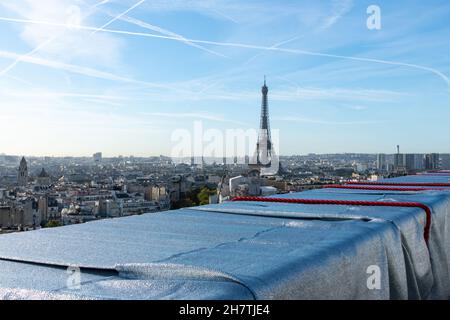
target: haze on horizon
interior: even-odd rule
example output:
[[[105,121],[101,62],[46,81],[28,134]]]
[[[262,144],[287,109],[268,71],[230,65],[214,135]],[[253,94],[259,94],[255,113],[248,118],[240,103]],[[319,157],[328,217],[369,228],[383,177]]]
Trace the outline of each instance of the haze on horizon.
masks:
[[[205,129],[254,128],[259,127],[260,93],[263,77],[267,74],[271,128],[280,130],[280,151],[282,155],[317,153],[394,153],[398,143],[403,153],[450,153],[449,128],[446,120],[450,118],[450,37],[450,3],[444,0],[396,2],[383,0],[375,2],[381,8],[382,26],[380,30],[369,30],[366,25],[368,7],[373,1],[332,0],[324,1],[212,0],[208,1],[68,0],[19,0],[12,2],[0,1],[0,118],[3,130],[0,136],[0,153],[22,155],[90,156],[100,150],[106,157],[122,155],[148,156],[171,155],[171,133],[177,129],[192,130],[194,121],[202,121]]]

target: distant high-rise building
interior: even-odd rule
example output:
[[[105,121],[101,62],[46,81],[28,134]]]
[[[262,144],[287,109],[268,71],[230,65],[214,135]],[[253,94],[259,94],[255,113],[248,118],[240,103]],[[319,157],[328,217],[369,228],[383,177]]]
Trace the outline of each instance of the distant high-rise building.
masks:
[[[440,168],[439,161],[439,154],[435,153],[430,153],[432,154],[426,154],[425,157],[425,169],[428,170],[435,170]]]
[[[406,171],[406,159],[405,155],[400,153],[400,147],[401,146],[397,145],[397,152],[398,153],[394,154],[394,171],[401,172]]]
[[[19,169],[18,172],[18,185],[22,187],[26,186],[28,182],[28,169],[27,162],[24,157],[23,157],[20,163]]]
[[[93,158],[94,162],[101,162],[102,160],[102,153],[100,152],[96,152],[98,153],[93,154]]]
[[[380,172],[387,171],[386,162],[386,154],[378,154],[377,157],[377,164],[376,162],[377,170]]]
[[[407,171],[411,171],[415,170],[415,155],[413,154],[405,154],[404,159],[405,157],[405,168]]]
[[[414,171],[423,170],[424,166],[424,163],[423,154],[406,154],[404,155],[404,159],[405,169],[409,172]]]
[[[440,157],[441,165],[440,169],[449,170],[450,168],[450,154],[441,154]]]
[[[406,155],[398,153],[394,155],[394,170],[399,171],[405,170],[406,169],[405,156]]]
[[[424,168],[424,159],[423,154],[414,154],[414,170],[423,170]]]

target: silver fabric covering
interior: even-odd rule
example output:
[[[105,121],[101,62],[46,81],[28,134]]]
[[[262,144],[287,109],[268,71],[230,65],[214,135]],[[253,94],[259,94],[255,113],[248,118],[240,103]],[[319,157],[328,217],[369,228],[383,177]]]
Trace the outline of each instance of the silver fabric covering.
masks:
[[[423,232],[426,218],[424,210],[419,208],[372,207],[251,202],[231,202],[166,212],[91,222],[83,224],[0,236],[0,299],[446,299],[450,296],[449,257],[450,191],[399,192],[335,189],[323,189],[282,196],[292,198],[422,202],[432,208],[432,224],[429,245],[425,243]],[[81,284],[75,288],[69,285],[68,265],[81,268]],[[376,289],[370,286],[372,266],[379,268],[380,287]]]

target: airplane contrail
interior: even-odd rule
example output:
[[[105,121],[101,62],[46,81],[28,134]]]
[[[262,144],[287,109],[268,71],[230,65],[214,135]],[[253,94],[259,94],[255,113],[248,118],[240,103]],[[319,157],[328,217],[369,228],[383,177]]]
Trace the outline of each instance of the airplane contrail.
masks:
[[[202,50],[207,52],[224,58],[228,58],[228,57],[222,54],[204,47],[189,41],[183,36],[179,34],[170,31],[162,28],[134,18],[127,16],[123,16],[118,19],[139,26],[143,28],[161,33],[161,34],[171,36],[177,38],[182,42],[188,45]]]
[[[308,123],[326,125],[347,125],[368,124],[377,124],[384,123],[387,121],[373,121],[369,120],[365,121],[347,121],[343,122],[333,121],[327,121],[316,119],[307,118],[294,116],[287,116],[285,117],[274,117],[273,120],[276,121],[286,121],[291,122]]]
[[[96,8],[102,5],[106,4],[110,2],[110,0],[104,0],[100,2],[93,6],[92,8]]]
[[[99,31],[103,31],[107,26],[111,24],[115,21],[119,19],[126,14],[139,6],[147,0],[141,0],[135,4],[109,21],[102,26],[93,31],[91,34],[92,35],[98,32]]]
[[[33,87],[34,85],[30,82],[21,78],[13,76],[7,74],[5,75],[8,79],[9,78],[18,82],[20,82],[28,86]]]
[[[0,71],[0,77],[6,74],[25,58],[33,55],[49,44],[54,41],[61,36],[65,32],[61,32],[61,33],[53,35],[52,37],[39,44],[39,45],[32,50],[26,53],[21,56],[17,57],[17,59]],[[92,13],[92,9],[96,8],[104,4],[109,2],[109,0],[103,0],[103,1],[92,6],[88,8],[89,10],[88,14],[83,18],[85,18],[91,15]]]
[[[0,77],[6,74],[17,65],[17,64],[23,60],[27,57],[31,56],[47,45],[53,41],[58,37],[59,37],[59,34],[57,34],[48,39],[40,44],[32,50],[22,55],[17,57],[13,62],[0,71]]]
[[[173,89],[172,87],[163,85],[162,84],[152,83],[136,80],[124,77],[110,73],[86,67],[79,66],[55,61],[48,60],[40,58],[22,55],[16,53],[5,51],[0,50],[0,58],[14,59],[15,60],[21,58],[22,62],[43,66],[55,69],[67,71],[74,73],[96,78],[107,80],[115,81],[119,81],[140,84],[149,87],[161,88],[166,89]]]
[[[247,65],[259,56],[264,54],[264,52],[260,52],[247,59],[242,65],[242,66],[234,68],[230,70],[228,70],[218,75],[206,77],[206,79],[210,80],[208,85],[204,86],[202,89],[197,92],[197,94],[202,94],[206,93],[209,89],[215,86],[220,83],[223,78],[227,75],[231,75],[243,69],[241,67]],[[278,47],[296,40],[302,37],[300,36],[296,36],[291,38],[277,43],[271,46],[275,47]]]
[[[433,73],[444,81],[450,89],[450,79],[444,74],[438,70],[433,68],[415,64],[392,61],[379,59],[359,57],[332,54],[294,49],[290,49],[275,47],[270,47],[250,44],[229,42],[223,42],[204,40],[191,39],[187,38],[186,40],[193,43],[206,44],[221,46],[241,48],[260,50],[281,52],[304,55],[342,59],[356,61],[376,63],[388,65],[394,65],[412,68]],[[103,29],[100,31],[109,33],[144,37],[155,38],[179,41],[179,38],[171,36],[159,35],[147,33],[110,29]],[[0,21],[19,22],[23,23],[40,24],[64,27],[71,27],[71,25],[42,21],[8,18],[0,17]],[[77,26],[78,28],[88,30],[96,30],[96,28],[85,26]]]
[[[210,8],[208,9],[220,16],[236,24],[239,24],[239,21],[238,21],[232,17],[228,15],[224,14],[224,13],[212,8]]]
[[[232,120],[230,120],[221,116],[213,115],[212,115],[208,113],[192,112],[188,113],[178,113],[156,112],[152,112],[150,113],[146,112],[148,113],[143,113],[144,115],[151,116],[159,117],[178,118],[191,118],[198,119],[207,120],[226,123],[232,123],[236,124],[249,126],[249,124],[244,122]]]
[[[116,20],[119,20],[127,22],[143,28],[161,33],[161,34],[180,38],[180,42],[182,42],[193,47],[200,49],[209,53],[215,55],[225,58],[229,58],[227,56],[204,47],[187,41],[185,37],[181,35],[151,24],[146,22],[126,15],[130,10],[117,16],[116,16],[108,10],[97,8],[97,10],[110,16],[114,18],[111,22],[107,24],[100,28],[101,29]],[[108,2],[110,0],[105,0],[104,2],[100,3],[101,4]],[[84,3],[86,3],[82,0],[80,0]],[[99,4],[98,5],[94,6],[97,7]]]

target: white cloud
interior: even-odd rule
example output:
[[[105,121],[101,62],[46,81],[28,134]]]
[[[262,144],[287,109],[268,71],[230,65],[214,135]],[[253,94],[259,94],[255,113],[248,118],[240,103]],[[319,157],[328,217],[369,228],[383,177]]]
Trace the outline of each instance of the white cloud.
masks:
[[[20,36],[31,47],[40,47],[39,52],[46,57],[66,62],[76,61],[87,62],[93,62],[97,65],[109,66],[110,67],[116,65],[120,59],[120,52],[124,45],[123,40],[118,37],[111,34],[103,33],[92,34],[89,30],[70,28],[52,25],[36,24],[24,24]],[[76,0],[19,0],[11,4],[2,4],[4,5],[24,18],[32,20],[45,21],[50,21],[61,25],[70,24],[82,23],[84,18],[87,14],[91,14],[86,6],[79,6],[80,2]],[[40,46],[47,41],[49,42],[41,47]]]
[[[265,46],[234,42],[226,42],[192,39],[184,39],[187,41],[198,44],[206,44],[226,47],[230,47],[244,49],[252,49],[260,51],[273,52],[280,52],[293,54],[319,57],[326,58],[361,62],[404,67],[424,71],[431,73],[440,78],[446,83],[447,87],[450,87],[450,78],[446,75],[437,69],[421,65],[410,63],[379,59],[354,56],[350,56],[303,50],[283,48],[271,46]],[[142,37],[164,39],[175,41],[180,41],[179,37],[168,36],[164,35],[158,35],[150,33],[125,31],[126,30],[108,29],[103,29],[102,32],[113,34],[117,34]],[[34,20],[25,20],[6,18],[0,17],[0,20],[7,21],[11,21],[27,23],[34,25],[65,26],[64,24]],[[85,26],[80,26],[80,29],[87,30],[97,30],[96,28]]]

